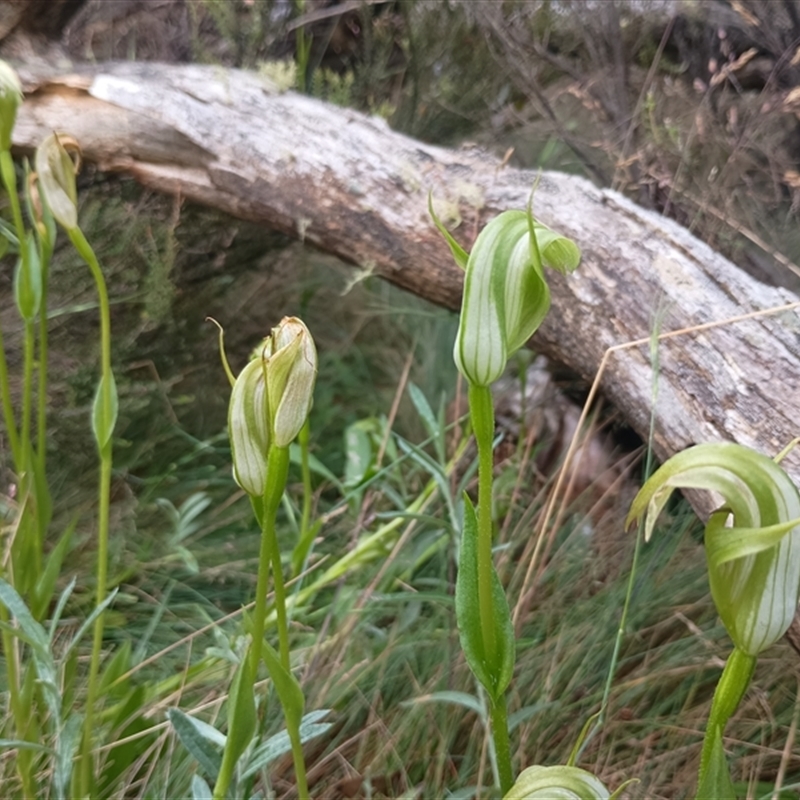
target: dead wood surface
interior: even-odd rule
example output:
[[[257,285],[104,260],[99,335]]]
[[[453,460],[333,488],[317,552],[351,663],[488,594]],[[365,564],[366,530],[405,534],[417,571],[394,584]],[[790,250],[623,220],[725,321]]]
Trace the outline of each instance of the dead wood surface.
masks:
[[[282,93],[259,75],[221,68],[128,62],[32,73],[19,68],[28,94],[15,130],[15,146],[27,152],[54,129],[77,137],[86,158],[104,169],[126,172],[151,188],[181,196],[294,235],[346,261],[449,308],[459,307],[462,277],[426,212],[430,190],[443,217],[461,219],[455,233],[468,248],[484,222],[502,210],[524,207],[536,174],[505,167],[484,151],[438,149],[391,131],[384,121],[289,92]],[[545,173],[535,196],[535,213],[546,223],[576,240],[583,250],[582,267],[570,278],[550,274],[554,308],[533,342],[536,348],[593,380],[608,349],[651,336],[655,325],[662,333],[703,325],[798,302],[794,293],[758,283],[674,222],[642,209],[615,193],[568,174]],[[655,450],[661,459],[697,441],[733,440],[774,455],[800,432],[800,315],[796,307],[663,340],[658,348],[659,370],[655,433]],[[601,388],[637,431],[646,436],[653,402],[653,377],[649,342],[616,351],[607,358]],[[800,455],[795,451],[783,463],[800,483]],[[694,498],[701,516],[710,509]]]

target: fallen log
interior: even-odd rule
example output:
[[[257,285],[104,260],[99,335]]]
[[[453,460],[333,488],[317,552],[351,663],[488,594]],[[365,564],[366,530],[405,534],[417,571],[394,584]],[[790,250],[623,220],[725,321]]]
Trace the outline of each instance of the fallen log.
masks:
[[[79,67],[67,73],[50,68],[20,70],[27,94],[14,135],[14,146],[29,153],[50,130],[66,131],[80,141],[84,156],[104,170],[125,172],[146,185],[288,233],[449,309],[459,306],[462,277],[427,213],[428,192],[432,192],[440,214],[467,248],[486,221],[504,209],[525,207],[536,174],[508,167],[482,150],[436,148],[391,131],[384,121],[279,89],[263,76],[223,68],[130,62]],[[570,278],[550,275],[554,308],[533,341],[536,349],[568,365],[592,382],[602,365],[600,388],[641,435],[647,435],[654,395],[650,343],[653,331],[666,335],[659,343],[654,448],[662,459],[698,441],[732,440],[774,455],[800,433],[800,298],[789,291],[757,282],[674,222],[640,208],[620,195],[573,176],[545,172],[535,196],[535,215],[578,242],[583,251],[582,267]],[[786,469],[800,483],[800,452],[785,458]],[[710,510],[708,499],[692,499],[702,517]]]

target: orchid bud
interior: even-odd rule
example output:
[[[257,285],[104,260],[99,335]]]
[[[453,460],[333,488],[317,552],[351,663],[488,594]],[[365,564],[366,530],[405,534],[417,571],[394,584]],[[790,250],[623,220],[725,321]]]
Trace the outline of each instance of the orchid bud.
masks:
[[[265,343],[263,357],[267,362],[266,375],[272,435],[275,446],[286,447],[295,439],[306,420],[311,408],[317,369],[317,355],[314,342],[304,323],[296,317],[285,317],[277,327],[273,329],[271,336]]]
[[[566,800],[611,800],[612,796],[603,783],[590,772],[573,766],[532,766],[522,771],[513,786],[505,796],[503,800]]]
[[[263,494],[267,478],[267,465],[270,446],[287,447],[300,431],[310,411],[317,366],[317,356],[314,342],[304,323],[293,317],[285,317],[254,353],[253,357],[234,382],[229,409],[229,427],[235,480],[250,495],[259,497]]]
[[[735,646],[746,655],[754,657],[782,637],[794,617],[800,595],[800,494],[785,471],[771,459],[746,447],[732,443],[699,444],[672,457],[650,477],[634,499],[627,520],[627,525],[645,515],[645,537],[649,539],[657,517],[676,488],[713,490],[722,496],[724,505],[710,517],[705,530],[705,542],[711,593],[718,613]]]
[[[56,220],[68,231],[77,227],[77,194],[75,177],[80,164],[80,152],[77,142],[71,137],[60,135],[54,133],[45,138],[36,150],[35,163],[41,193]],[[71,156],[70,152],[75,154],[76,160]]]
[[[229,408],[229,434],[231,445],[234,477],[237,483],[251,496],[262,496],[266,482],[268,453],[270,444],[268,412],[267,407],[263,364],[261,359],[250,361],[237,378],[233,387]]]
[[[23,98],[22,86],[16,73],[5,61],[0,61],[0,150],[7,151],[11,149],[12,133],[15,124],[17,109]]]
[[[550,292],[543,273],[543,264],[566,274],[577,268],[580,260],[580,251],[576,244],[535,221],[529,211],[505,211],[488,223],[479,235],[466,261],[466,272],[460,321],[454,352],[455,363],[461,373],[475,386],[487,386],[500,377],[510,356],[525,344],[544,320],[550,304]],[[446,236],[458,263],[463,265],[465,255],[436,219],[440,229]]]

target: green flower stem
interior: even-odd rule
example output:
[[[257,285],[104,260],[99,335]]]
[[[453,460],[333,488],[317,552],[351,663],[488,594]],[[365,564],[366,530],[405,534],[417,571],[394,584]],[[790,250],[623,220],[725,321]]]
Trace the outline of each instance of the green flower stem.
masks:
[[[252,674],[256,676],[261,654],[261,645],[264,635],[268,583],[270,566],[273,562],[273,551],[277,548],[275,528],[275,519],[285,488],[288,474],[289,456],[288,448],[270,447],[268,456],[267,477],[263,500],[262,531],[255,603],[253,615],[253,646],[250,653]],[[283,603],[283,619],[285,624],[285,593]],[[276,586],[276,612],[279,605]],[[283,650],[283,642],[281,638],[281,653]]]
[[[501,790],[501,795],[505,796],[513,786],[514,781],[511,758],[508,728],[507,705],[506,698],[503,694],[499,700],[491,705],[491,723]]]
[[[47,413],[47,374],[48,352],[48,328],[47,311],[49,264],[52,248],[41,246],[40,251],[42,290],[39,318],[38,351],[39,349],[38,380],[37,437],[37,446],[36,450],[39,474],[44,478],[46,461],[46,451],[47,431],[46,427]]]
[[[265,625],[267,588],[270,565],[273,573],[276,618],[278,630],[280,661],[287,673],[291,669],[286,602],[286,593],[275,526],[276,517],[286,485],[289,462],[289,448],[271,446],[268,454],[267,479],[263,500],[262,533],[259,560],[259,566],[253,622],[253,645],[250,652],[252,673],[255,677],[260,657]],[[306,772],[300,736],[299,725],[286,717],[286,726],[291,742],[299,799],[305,800],[309,797]]]
[[[111,419],[113,402],[112,395],[110,310],[107,288],[99,263],[91,247],[79,228],[75,227],[67,232],[73,245],[89,267],[95,282],[98,295],[101,326],[101,401],[106,421]],[[108,579],[108,550],[112,456],[112,437],[109,432],[107,441],[100,448],[100,474],[98,494],[98,538],[96,603],[98,607],[105,599]],[[91,796],[92,772],[91,746],[94,729],[94,709],[96,698],[104,625],[104,613],[97,615],[94,625],[83,739],[82,743],[80,776],[81,796]]]
[[[300,735],[299,726],[291,723],[287,719],[287,729],[290,739],[297,785],[297,792],[299,800],[310,800],[304,757]]]
[[[298,436],[298,443],[300,448],[301,460],[301,474],[303,486],[303,496],[300,529],[298,540],[303,543],[308,535],[310,523],[312,499],[311,473],[309,463],[310,422],[307,418]]]
[[[13,459],[17,470],[20,464],[21,450],[13,407],[11,402],[10,387],[8,377],[8,370],[3,339],[2,330],[0,330],[0,395],[2,395],[2,405],[4,422]]]
[[[227,745],[224,750],[219,772],[212,793],[212,800],[224,800],[233,777],[237,760],[231,754],[233,752]],[[228,702],[231,702],[230,695]]]
[[[21,439],[25,461],[26,477],[19,477],[27,482],[30,478],[27,461],[30,455],[31,439],[32,395],[35,348],[35,327],[33,321],[25,320],[24,327],[23,366],[23,391],[22,406]]]
[[[4,629],[2,635],[3,650],[7,655],[5,659],[8,683],[9,699],[17,735],[22,740],[26,740],[28,727],[26,723],[30,715],[23,706],[19,683],[18,662],[19,655],[17,639]],[[0,392],[5,426],[17,474],[21,476],[27,469],[24,461],[30,449],[22,446],[12,405],[3,337],[0,330]],[[19,242],[20,257],[27,260],[26,236],[16,186],[16,173],[10,151],[0,150],[0,173],[9,198],[15,228]],[[35,797],[36,793],[32,770],[32,752],[23,749],[18,751],[17,766],[24,797]],[[3,605],[0,609],[0,620],[9,624],[9,614]],[[26,335],[26,365],[27,361],[27,339]]]
[[[485,653],[492,654],[496,651],[497,641],[494,624],[492,589],[493,561],[492,556],[492,507],[494,419],[493,400],[490,388],[471,384],[469,388],[469,402],[472,425],[478,451],[478,544],[477,548],[478,596],[481,633]],[[505,696],[501,696],[491,707],[492,732],[502,793],[504,795],[510,790],[514,782],[510,750],[507,717],[507,706]]]
[[[715,729],[719,730],[721,736],[729,719],[736,710],[748,687],[756,665],[756,657],[748,655],[736,647],[727,660],[722,674],[715,690],[703,744],[698,781],[698,785],[702,785],[711,761]]]
[[[0,334],[0,390],[2,397],[4,420],[11,448],[16,470],[18,474],[24,469],[23,454],[17,429],[11,399],[7,365],[1,331]],[[10,201],[15,229],[18,237],[21,258],[28,259],[28,254],[25,245],[25,234],[16,186],[16,175],[12,158],[10,152],[3,149],[0,153],[0,173]]]
[[[494,653],[496,649],[496,641],[492,613],[492,505],[493,459],[492,445],[494,436],[494,419],[493,402],[490,387],[470,385],[468,394],[472,425],[478,451],[478,549],[478,597],[483,645],[485,653]]]

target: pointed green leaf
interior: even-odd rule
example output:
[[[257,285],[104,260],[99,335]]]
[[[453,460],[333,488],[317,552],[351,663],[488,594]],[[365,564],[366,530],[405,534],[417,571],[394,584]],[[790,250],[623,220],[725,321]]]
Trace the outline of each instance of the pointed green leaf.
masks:
[[[475,713],[480,719],[485,721],[487,718],[487,709],[478,697],[464,692],[444,690],[420,696],[404,702],[400,705],[408,707],[426,703],[437,702],[447,703],[460,706]]]
[[[53,755],[52,749],[44,745],[38,743],[14,739],[0,739],[0,749],[10,749],[25,750]]]
[[[44,628],[34,619],[25,603],[13,587],[5,581],[0,578],[0,600],[17,621],[28,642],[32,645],[36,653],[41,657],[49,657],[49,639]]]
[[[86,632],[94,623],[97,617],[101,614],[109,607],[116,597],[118,590],[116,587],[106,597],[103,602],[94,608],[91,613],[83,622],[68,644],[63,656],[65,657],[73,650],[83,637]]]
[[[118,411],[118,402],[116,385],[113,372],[101,378],[96,391],[93,405],[92,420],[92,427],[95,439],[101,452],[110,441],[116,423]]]
[[[736,800],[736,796],[730,775],[729,769],[722,742],[722,735],[720,730],[717,726],[713,733],[713,741],[710,760],[698,787],[696,796],[697,800],[704,800],[709,797],[715,800]]]
[[[278,654],[268,642],[263,640],[262,655],[287,720],[290,724],[296,726],[300,724],[303,715],[304,703],[304,697],[300,685],[292,673],[284,669]]]
[[[66,800],[69,796],[69,791],[74,759],[76,754],[81,735],[83,719],[81,715],[73,713],[67,720],[60,732],[57,741],[53,777],[54,791],[56,800]]]
[[[344,490],[341,482],[317,457],[310,453],[308,457],[308,463],[311,472],[328,481],[334,486],[343,494]],[[290,458],[292,464],[301,465],[301,453],[299,444],[293,443],[290,447]]]
[[[56,545],[46,558],[44,568],[38,579],[31,598],[31,611],[36,619],[42,619],[50,605],[57,582],[61,574],[61,566],[71,544],[72,538],[77,522],[77,518],[70,522]]]
[[[421,420],[422,421],[429,436],[433,439],[437,438],[439,431],[439,426],[438,421],[427,399],[421,389],[411,381],[408,386],[409,395]]]
[[[42,270],[35,238],[32,232],[29,232],[25,245],[26,249],[26,258],[19,257],[14,274],[14,294],[17,307],[22,318],[28,322],[34,321],[40,309],[43,288],[42,281]]]
[[[225,758],[230,758],[234,765],[251,742],[256,729],[256,710],[253,679],[250,658],[245,658],[240,663],[235,673],[229,693],[228,704],[228,725]]]
[[[69,584],[65,588],[60,595],[48,625],[48,639],[51,647],[55,637],[61,618],[63,612],[67,602],[72,593],[77,582],[77,578],[73,577]]]
[[[98,688],[97,694],[102,697],[106,695],[113,686],[117,693],[124,693],[127,687],[128,681],[119,681],[119,679],[129,671],[131,667],[131,642],[127,638],[120,647],[116,651],[111,659],[105,667],[100,678]]]
[[[485,652],[482,639],[478,596],[477,542],[478,530],[475,512],[470,500],[465,496],[464,524],[456,585],[455,606],[461,644],[467,661],[473,673],[487,691],[494,703],[502,696],[512,679],[515,659],[515,641],[509,606],[500,582],[494,570],[492,576],[492,615],[496,637],[496,649],[494,653]]]
[[[255,749],[247,765],[242,771],[241,779],[246,780],[251,776],[266,768],[277,759],[291,751],[291,741],[287,731],[283,730],[269,738]],[[301,744],[326,733],[332,726],[330,722],[318,722],[330,714],[329,708],[310,712],[304,716],[300,725],[299,736]]]
[[[221,765],[221,756],[216,746],[198,728],[194,719],[177,708],[170,708],[167,713],[168,718],[180,740],[189,752],[199,763],[208,775],[215,781]]]

